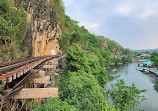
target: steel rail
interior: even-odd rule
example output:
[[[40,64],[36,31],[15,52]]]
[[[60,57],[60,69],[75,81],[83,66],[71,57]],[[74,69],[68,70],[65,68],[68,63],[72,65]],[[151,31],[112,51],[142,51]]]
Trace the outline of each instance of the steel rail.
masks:
[[[16,67],[19,67],[23,65],[32,62],[32,61],[35,61],[42,58],[47,57],[47,56],[43,56],[43,57],[32,57],[32,58],[24,59],[19,61],[17,60],[17,61],[11,62],[6,65],[5,63],[4,66],[0,63],[1,67],[0,67],[0,74],[5,73],[5,71],[8,71],[12,69],[15,69]],[[49,57],[49,56],[48,57]]]
[[[16,88],[17,89],[12,90],[7,94],[1,97],[0,99],[1,101],[0,100],[0,105],[4,104],[6,101],[18,93],[23,87],[23,85]]]
[[[0,74],[4,73],[13,69],[19,68],[20,67],[26,64],[28,64],[34,61],[39,60],[39,58],[34,58],[36,59],[33,59],[23,62],[18,63],[4,67],[0,68]]]
[[[40,60],[34,62],[24,67],[18,69],[14,71],[8,73],[1,76],[0,77],[0,81],[9,77],[23,70],[28,68],[28,67],[32,66],[37,63],[43,60],[44,59],[40,59]]]
[[[42,58],[47,56],[41,56],[39,57],[32,57],[24,59],[14,60],[10,62],[4,62],[0,63],[0,68],[3,67],[4,67],[15,64],[16,63],[18,63],[26,61],[37,58]]]
[[[15,69],[16,67],[20,67],[20,65],[22,65],[26,63],[26,64],[30,62],[35,61],[42,58],[46,57],[50,57],[48,56],[44,56],[40,57],[36,57],[25,59],[20,61],[16,61],[18,62],[13,64],[11,61],[11,64],[7,65],[5,65],[2,67],[0,67],[0,74],[1,74],[8,70]]]
[[[41,66],[37,68],[40,68],[35,72],[31,72],[27,74],[24,78],[15,85],[9,93],[5,95],[0,98],[1,102],[0,100],[0,105],[4,104],[7,100],[15,96],[23,87],[23,83],[29,78],[33,76],[39,72],[41,67],[44,65],[45,62],[56,57],[60,57],[58,56],[54,56],[50,57],[46,57],[48,58],[39,64],[41,65],[38,66]]]
[[[15,60],[8,62],[4,62],[0,63],[0,68],[3,67],[17,63],[21,62],[35,58],[40,58],[38,57],[31,57],[29,58],[23,59]]]
[[[17,68],[16,70],[9,72],[8,70],[9,73],[1,75],[0,77],[0,81],[2,81],[2,80],[14,75],[15,74],[28,68],[36,64],[37,63],[41,62],[45,59],[50,59],[59,57],[61,56],[44,56],[45,58],[40,59],[31,63],[26,65],[26,63],[24,67]]]

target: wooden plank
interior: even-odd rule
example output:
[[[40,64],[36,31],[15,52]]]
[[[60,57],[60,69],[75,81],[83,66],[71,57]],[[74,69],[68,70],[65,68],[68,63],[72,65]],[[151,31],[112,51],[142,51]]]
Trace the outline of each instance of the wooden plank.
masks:
[[[24,70],[23,70],[21,71],[20,72],[21,77],[22,76],[24,72]]]
[[[43,68],[47,69],[48,68],[52,68],[53,70],[54,66],[55,65],[43,65]]]
[[[16,74],[13,75],[13,80],[17,79],[16,78]]]
[[[18,79],[21,75],[21,72],[17,72],[19,73],[16,73]]]
[[[2,81],[2,85],[6,85],[6,79],[3,79]]]
[[[12,76],[11,76],[7,78],[6,77],[7,83],[13,82],[12,81]]]
[[[45,76],[45,71],[39,71],[35,76],[35,77],[38,76]]]
[[[25,99],[40,98],[47,98],[54,97],[58,97],[58,88],[25,88],[23,89],[12,98],[15,99]],[[3,90],[2,92],[6,94],[10,92],[12,90],[10,89],[8,90]]]
[[[50,76],[40,76],[36,78],[32,78],[30,81],[31,83],[42,84],[48,84],[50,80]]]

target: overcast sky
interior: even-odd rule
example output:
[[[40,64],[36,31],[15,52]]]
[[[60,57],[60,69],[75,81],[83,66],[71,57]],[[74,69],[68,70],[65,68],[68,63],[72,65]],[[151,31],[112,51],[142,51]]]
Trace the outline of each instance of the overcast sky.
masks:
[[[149,49],[158,48],[158,0],[63,0],[65,8],[66,14],[70,16],[73,20],[79,21],[79,26],[83,25],[92,33],[98,35],[102,35],[116,41],[122,45],[123,47],[133,49]]]

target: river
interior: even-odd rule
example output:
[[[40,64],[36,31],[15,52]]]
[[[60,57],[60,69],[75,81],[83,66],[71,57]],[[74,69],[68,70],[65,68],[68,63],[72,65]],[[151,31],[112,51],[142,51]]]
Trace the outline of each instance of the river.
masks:
[[[110,88],[111,83],[112,84],[115,84],[117,81],[117,79],[124,79],[126,85],[132,85],[130,84],[134,83],[138,89],[145,89],[147,90],[144,94],[147,99],[148,100],[143,101],[138,107],[140,109],[146,111],[158,111],[158,80],[156,80],[149,75],[136,70],[137,64],[139,63],[131,63],[129,64],[113,66],[109,69],[108,68],[107,74],[113,77],[109,77],[109,81],[106,85],[105,88]],[[116,72],[111,71],[114,69],[116,69]]]

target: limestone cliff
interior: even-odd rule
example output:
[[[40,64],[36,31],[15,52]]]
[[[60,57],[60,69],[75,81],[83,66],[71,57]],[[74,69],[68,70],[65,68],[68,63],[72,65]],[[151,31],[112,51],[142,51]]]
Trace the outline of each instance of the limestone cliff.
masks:
[[[40,56],[49,55],[51,54],[51,50],[53,50],[58,54],[60,53],[59,46],[59,44],[57,38],[60,38],[62,33],[62,29],[61,24],[55,21],[54,20],[56,15],[55,13],[50,11],[50,1],[48,0],[12,0],[12,2],[14,2],[16,8],[22,2],[23,2],[25,3],[24,7],[27,14],[28,20],[28,22],[31,22],[31,27],[28,29],[24,43],[24,45],[28,47],[30,55],[35,56]]]

